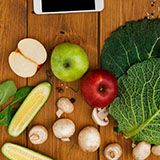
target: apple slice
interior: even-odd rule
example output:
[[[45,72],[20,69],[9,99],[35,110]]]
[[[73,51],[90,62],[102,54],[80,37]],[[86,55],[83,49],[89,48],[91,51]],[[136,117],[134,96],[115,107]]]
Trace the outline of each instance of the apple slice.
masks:
[[[46,50],[42,44],[38,41],[30,38],[25,39],[21,40],[18,44],[18,48],[21,53],[26,57],[30,59],[36,63],[40,65],[44,63],[45,62],[47,58],[47,54]]]
[[[9,62],[10,66],[13,71],[14,72],[19,76],[24,78],[31,77],[37,72],[37,64],[29,60],[19,53],[17,52],[12,52],[9,56]]]
[[[33,76],[46,60],[47,58],[47,54],[46,50],[42,44],[38,41],[34,39],[28,38],[21,40],[18,44],[16,51],[12,52],[9,57],[9,64],[12,70],[19,76],[24,78],[31,77]]]

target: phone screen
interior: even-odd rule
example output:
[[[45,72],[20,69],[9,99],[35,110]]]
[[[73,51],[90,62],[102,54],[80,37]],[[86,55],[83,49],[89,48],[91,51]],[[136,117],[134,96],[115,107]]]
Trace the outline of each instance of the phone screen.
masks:
[[[89,10],[95,10],[95,0],[42,0],[42,12],[55,12],[72,11]]]

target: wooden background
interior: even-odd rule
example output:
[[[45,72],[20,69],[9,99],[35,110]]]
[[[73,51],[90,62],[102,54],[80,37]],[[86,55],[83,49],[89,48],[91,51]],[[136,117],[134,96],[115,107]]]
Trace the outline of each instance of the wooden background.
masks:
[[[50,15],[43,15],[39,16],[34,14],[32,0],[0,0],[0,76],[0,82],[10,79],[14,80],[18,88],[28,85],[32,86],[37,84],[42,81],[46,80],[46,70],[50,68],[49,61],[52,49],[58,44],[67,41],[79,44],[84,48],[87,53],[90,60],[90,69],[92,69],[100,67],[100,55],[106,38],[110,36],[111,32],[121,25],[122,25],[127,21],[140,19],[145,17],[147,12],[155,11],[155,15],[159,14],[157,1],[156,6],[152,7],[151,4],[151,0],[105,0],[105,9],[100,13],[84,13],[72,14]],[[0,127],[0,147],[6,142],[14,142],[23,145],[47,155],[53,157],[57,160],[64,160],[68,159],[73,160],[105,160],[103,153],[104,148],[108,143],[118,142],[123,147],[123,154],[120,160],[132,160],[131,149],[131,140],[126,140],[120,135],[113,132],[113,126],[117,124],[110,116],[110,123],[107,127],[99,128],[93,122],[90,115],[92,110],[81,98],[80,93],[76,94],[70,90],[65,89],[64,93],[58,93],[55,88],[63,83],[55,78],[54,77],[53,90],[48,102],[36,117],[25,132],[19,138],[11,138],[7,133],[7,127]],[[9,67],[8,62],[8,56],[11,51],[15,50],[18,41],[26,37],[31,37],[36,39],[43,43],[47,49],[48,53],[48,61],[33,78],[23,79],[16,76]],[[63,117],[67,117],[73,120],[76,125],[76,133],[71,139],[71,143],[64,143],[54,137],[51,127],[57,118],[55,117],[56,107],[56,100],[62,96],[66,96],[70,98],[74,97],[76,100],[74,113],[66,115],[64,113]],[[72,145],[77,143],[77,135],[80,130],[87,125],[93,125],[99,129],[102,137],[102,144],[99,150],[94,153],[85,153],[81,151],[77,144],[71,154],[67,159],[67,155]],[[44,145],[32,145],[28,139],[28,131],[34,124],[43,124],[49,131],[49,139]],[[67,85],[77,89],[79,82],[72,83],[64,83],[64,87]],[[151,155],[147,160],[158,160],[159,158]],[[6,160],[6,158],[0,153],[0,160]],[[0,108],[3,109],[4,105]]]

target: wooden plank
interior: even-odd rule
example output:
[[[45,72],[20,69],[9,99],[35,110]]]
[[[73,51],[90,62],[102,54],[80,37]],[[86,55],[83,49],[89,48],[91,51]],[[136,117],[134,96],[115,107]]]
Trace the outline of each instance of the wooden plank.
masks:
[[[33,121],[29,128],[29,129],[34,125],[39,124],[43,124],[49,131],[49,139],[45,144],[41,145],[32,145],[28,139],[29,147],[46,154],[57,159],[62,160],[67,160],[67,155],[73,143],[77,144],[77,136],[78,132],[84,127],[88,125],[94,125],[94,123],[92,122],[90,114],[92,109],[85,104],[80,95],[80,93],[77,94],[70,90],[65,89],[65,86],[72,86],[73,88],[77,88],[79,84],[79,81],[72,83],[64,83],[64,93],[58,93],[55,88],[61,85],[62,82],[58,80],[54,77],[53,90],[48,102],[36,117]],[[98,13],[84,13],[74,14],[52,15],[36,15],[32,13],[33,10],[32,1],[29,1],[29,10],[28,33],[29,37],[35,38],[43,43],[47,49],[48,53],[48,60],[45,64],[40,70],[37,75],[27,81],[29,85],[34,85],[42,81],[46,81],[46,70],[50,69],[50,56],[53,48],[58,44],[67,41],[75,43],[80,45],[84,48],[88,55],[90,60],[90,69],[96,67],[98,63],[98,29],[97,31],[98,23]],[[56,103],[57,99],[62,96],[70,98],[75,98],[76,100],[74,113],[68,115],[64,114],[63,117],[67,117],[71,119],[75,122],[76,126],[76,131],[75,135],[71,139],[71,143],[66,143],[59,141],[61,140],[56,139],[52,132],[52,126],[57,118],[55,114],[56,110]],[[82,152],[78,146],[76,145],[69,159],[80,159],[97,160],[97,152],[89,154]]]
[[[150,18],[154,18],[155,17],[159,14],[157,8],[157,6],[152,7],[151,4],[151,0],[140,1],[138,0],[106,0],[105,3],[105,9],[100,15],[100,42],[101,50],[102,50],[104,43],[105,39],[110,36],[111,32],[118,28],[118,27],[122,25],[127,21],[136,20],[144,18],[146,16],[146,12],[150,14]],[[100,150],[100,160],[105,160],[105,158],[103,154],[105,146],[111,143],[117,142],[117,143],[121,144],[121,145],[123,149],[123,154],[120,160],[133,160],[132,154],[131,141],[132,140],[125,140],[122,135],[119,135],[113,132],[113,126],[116,126],[116,122],[110,116],[110,124],[106,127],[101,127],[100,131],[103,138],[102,143]],[[148,160],[158,160],[158,157],[153,156],[149,156]],[[153,17],[151,17],[151,13],[155,10],[156,12]]]
[[[9,80],[14,80],[15,83],[18,88],[25,86],[26,86],[26,79],[20,78],[13,73],[10,68],[8,64],[8,57],[11,51],[15,50],[16,48],[17,42],[21,39],[26,37],[27,36],[26,19],[27,21],[26,13],[27,1],[21,0],[14,0],[6,1],[0,0],[0,76],[0,84],[2,81]],[[8,134],[7,127],[0,127],[0,147],[6,142],[14,142],[20,144],[26,145],[26,132],[23,133],[20,137],[16,138],[11,138]],[[6,160],[6,159],[0,152],[0,159],[2,160]],[[3,105],[0,109],[5,108],[3,107],[7,105]]]

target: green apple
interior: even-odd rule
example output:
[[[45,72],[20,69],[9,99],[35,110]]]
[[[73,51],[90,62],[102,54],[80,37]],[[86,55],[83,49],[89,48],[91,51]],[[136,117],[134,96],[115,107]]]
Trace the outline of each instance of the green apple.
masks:
[[[52,53],[51,58],[51,67],[52,71],[57,78],[63,81],[69,82],[74,81],[79,79],[87,72],[89,65],[89,61],[87,55],[83,49],[79,46],[75,44],[69,43],[64,43],[55,47],[55,48]]]

